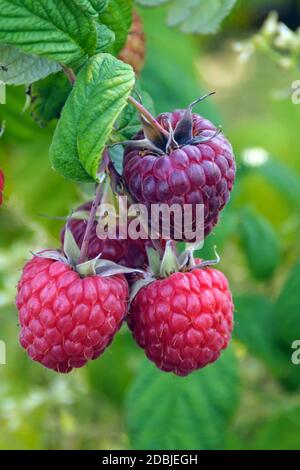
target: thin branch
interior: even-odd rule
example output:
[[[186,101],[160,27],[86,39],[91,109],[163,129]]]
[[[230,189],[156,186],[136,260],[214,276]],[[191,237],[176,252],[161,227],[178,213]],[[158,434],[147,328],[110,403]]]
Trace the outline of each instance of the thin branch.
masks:
[[[72,68],[67,67],[61,64],[62,69],[65,74],[70,82],[73,87],[76,81],[76,76]]]
[[[160,125],[159,123],[145,107],[134,98],[131,96],[129,96],[128,101],[139,111],[141,115],[145,117],[149,123],[153,126],[162,134],[168,139],[169,137],[169,132]]]
[[[98,207],[99,207],[102,198],[103,192],[103,176],[105,171],[108,164],[109,158],[107,147],[104,151],[101,164],[100,165],[99,172],[100,176],[100,181],[96,188],[95,198],[92,204],[82,244],[78,264],[80,264],[86,261],[90,241],[94,224]],[[102,173],[102,179],[101,177]]]

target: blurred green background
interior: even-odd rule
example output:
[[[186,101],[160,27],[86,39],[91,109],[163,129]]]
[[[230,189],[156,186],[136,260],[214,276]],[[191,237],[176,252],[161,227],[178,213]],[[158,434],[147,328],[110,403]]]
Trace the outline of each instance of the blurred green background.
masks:
[[[240,1],[217,35],[204,37],[185,35],[165,26],[165,9],[140,9],[147,35],[147,60],[141,79],[142,87],[152,95],[158,112],[185,106],[206,91],[217,90],[215,97],[200,105],[197,110],[223,127],[225,135],[231,140],[235,150],[238,168],[237,181],[231,201],[214,233],[209,238],[199,256],[211,259],[216,244],[222,259],[220,267],[229,278],[236,306],[234,340],[229,349],[216,364],[187,378],[178,378],[162,373],[149,364],[124,326],[102,358],[67,376],[59,376],[28,360],[18,343],[18,320],[14,303],[15,289],[24,260],[41,247],[58,247],[60,229],[63,222],[54,218],[67,215],[71,209],[86,198],[83,192],[51,170],[48,158],[48,150],[55,123],[40,129],[27,111],[22,112],[25,101],[24,89],[11,87],[7,91],[7,104],[0,109],[6,121],[6,132],[1,140],[0,165],[6,175],[5,203],[0,212],[0,339],[6,343],[7,365],[0,365],[0,449],[300,449],[300,365],[292,365],[292,342],[300,338],[300,140],[299,136],[300,106],[292,103],[289,94],[292,82],[300,77],[300,68],[284,69],[263,54],[257,53],[246,63],[242,63],[232,46],[234,42],[249,38],[260,28],[269,11],[274,8],[289,27],[294,28],[300,25],[300,6],[298,1]]]

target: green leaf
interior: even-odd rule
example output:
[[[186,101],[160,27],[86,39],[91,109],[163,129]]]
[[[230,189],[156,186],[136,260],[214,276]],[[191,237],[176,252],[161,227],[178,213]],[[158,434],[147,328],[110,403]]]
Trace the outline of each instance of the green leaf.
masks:
[[[298,207],[300,206],[300,179],[296,172],[295,172],[290,168],[282,164],[274,159],[270,159],[263,165],[257,168],[257,172],[265,177],[274,187],[280,191],[285,198]]]
[[[158,6],[164,3],[166,3],[170,0],[137,0],[137,4],[138,3],[141,5],[148,7]]]
[[[74,0],[76,4],[82,8],[83,10],[87,12],[93,16],[97,16],[101,13],[106,9],[109,2],[109,0]]]
[[[243,295],[234,298],[235,308],[235,323],[234,334],[237,339],[246,346],[250,353],[264,361],[276,375],[282,375],[282,369],[286,367],[287,358],[282,354],[276,328],[274,326],[275,321],[274,304],[265,297],[258,295]]]
[[[267,220],[263,217],[250,209],[244,209],[241,213],[241,238],[250,271],[254,277],[260,280],[264,280],[270,278],[273,274],[280,261],[280,250],[279,243],[275,231]]]
[[[56,129],[50,151],[50,157],[54,168],[66,178],[77,181],[87,181],[96,180],[97,173],[104,148],[113,128],[114,123],[125,106],[130,92],[134,85],[134,73],[131,67],[108,54],[99,54],[89,60],[78,75],[77,80],[64,108]]]
[[[196,33],[207,34],[216,32],[221,22],[229,13],[236,2],[236,0],[185,0],[183,3],[182,0],[173,0],[168,13],[168,24],[171,26],[178,26],[183,33]]]
[[[126,403],[126,419],[129,436],[135,449],[167,449],[171,450],[190,449],[214,449],[221,448],[224,444],[227,427],[237,406],[239,397],[239,388],[238,369],[233,349],[229,348],[216,363],[207,367],[184,378],[180,378],[160,371],[151,364],[145,364],[129,392]]]
[[[0,42],[17,46],[25,52],[46,57],[54,61],[69,65],[73,65],[79,62],[87,55],[91,55],[95,52],[97,36],[96,33],[96,21],[86,12],[78,7],[73,0],[0,0]]]
[[[12,45],[0,44],[0,63],[6,66],[8,71],[0,70],[0,80],[4,81],[7,84],[19,85],[32,83],[41,79],[52,73],[56,72],[61,69],[59,65],[45,58],[33,55],[25,54]]]
[[[122,112],[115,125],[114,140],[117,142],[125,140],[131,140],[141,129],[141,123],[140,116],[135,107],[129,103]],[[152,115],[155,115],[154,103],[149,93],[142,89],[139,80],[136,80],[135,89],[138,93],[142,100],[143,105],[150,111]]]
[[[129,30],[131,26],[132,22],[132,18],[133,0],[110,0],[109,4],[106,10],[100,16],[100,22],[104,24],[115,33],[116,39],[111,52],[116,55],[117,55],[125,44]]]
[[[299,405],[294,407],[284,409],[268,419],[257,427],[254,440],[250,442],[249,448],[256,450],[299,450],[300,416],[300,409]]]
[[[30,111],[35,121],[36,121],[43,127],[48,124],[51,120],[59,118],[63,107],[70,93],[72,88],[67,78],[64,73],[59,73],[50,76],[34,84],[31,88],[31,100]]]
[[[97,42],[96,51],[97,53],[104,52],[108,51],[111,47],[115,40],[115,33],[105,25],[101,23],[97,23]]]
[[[281,293],[275,305],[275,310],[279,332],[282,342],[289,348],[291,348],[292,342],[297,339],[300,339],[300,324],[299,320],[300,304],[300,262],[295,265],[285,283]]]

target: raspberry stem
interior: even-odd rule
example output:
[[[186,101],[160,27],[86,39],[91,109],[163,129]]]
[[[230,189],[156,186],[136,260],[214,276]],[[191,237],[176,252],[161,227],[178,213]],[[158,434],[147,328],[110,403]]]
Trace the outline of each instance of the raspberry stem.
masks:
[[[73,87],[76,81],[76,76],[72,68],[67,67],[61,64],[62,69],[65,74],[70,82]]]
[[[168,139],[169,137],[169,132],[162,127],[159,123],[145,107],[131,96],[129,96],[128,101],[139,111],[141,115],[145,117],[150,124],[154,127],[164,136]]]
[[[102,198],[103,192],[103,179],[104,173],[109,162],[109,156],[107,148],[105,148],[103,155],[102,161],[100,165],[98,174],[100,175],[100,182],[97,184],[96,189],[94,201],[93,201],[89,216],[81,248],[80,255],[78,262],[78,264],[84,263],[87,259],[87,255],[90,241],[95,220],[96,214]]]

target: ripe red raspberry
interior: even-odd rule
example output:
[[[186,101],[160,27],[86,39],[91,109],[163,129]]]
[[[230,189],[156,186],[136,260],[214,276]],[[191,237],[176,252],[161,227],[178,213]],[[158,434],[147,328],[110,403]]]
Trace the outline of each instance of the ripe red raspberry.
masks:
[[[127,41],[124,47],[119,54],[119,58],[126,63],[132,66],[136,74],[139,75],[144,65],[145,57],[145,36],[142,21],[139,15],[134,11],[132,26],[128,36]]]
[[[219,214],[229,200],[235,177],[236,170],[232,147],[228,140],[221,134],[216,135],[216,127],[208,120],[197,114],[191,114],[191,107],[186,110],[178,110],[172,113],[161,114],[157,119],[158,123],[172,134],[170,142],[166,142],[164,136],[155,134],[155,139],[151,140],[142,132],[136,138],[142,139],[146,136],[146,140],[141,141],[131,142],[125,150],[124,165],[124,178],[129,192],[135,201],[145,204],[149,211],[151,204],[167,203],[170,207],[173,204],[192,204],[194,209],[197,204],[204,204],[204,234],[208,235],[218,222]],[[147,139],[151,141],[152,145],[147,147]]]
[[[0,171],[0,206],[2,205],[3,201],[3,193],[5,180],[3,171],[1,169]]]
[[[94,222],[88,250],[88,259],[92,259],[97,257],[101,252],[101,258],[113,261],[124,266],[133,268],[142,267],[147,264],[147,258],[146,247],[152,243],[148,240],[140,239],[134,240],[130,238],[126,239],[112,239],[108,238],[104,239],[99,239],[96,232],[97,222]],[[69,229],[70,229],[79,248],[81,248],[86,228],[86,222],[81,219],[73,219],[68,224]],[[93,202],[88,202],[77,209],[77,211],[90,211]],[[64,242],[64,236],[66,227],[64,227],[61,234],[61,241]]]
[[[165,279],[155,281],[140,290],[131,305],[128,320],[129,325],[137,342],[145,351],[148,358],[152,361],[162,370],[184,376],[217,360],[222,350],[226,348],[230,340],[233,327],[233,302],[226,277],[220,271],[210,268],[196,268],[188,273],[178,272]]]
[[[42,258],[36,256],[25,265],[18,287],[18,291],[16,303],[19,313],[19,319],[21,327],[20,338],[21,345],[27,352],[30,358],[57,372],[67,373],[86,364],[89,360],[96,359],[111,342],[115,334],[120,327],[127,312],[128,285],[123,275],[117,275],[109,277],[93,276],[82,279],[69,265],[63,262]]]

